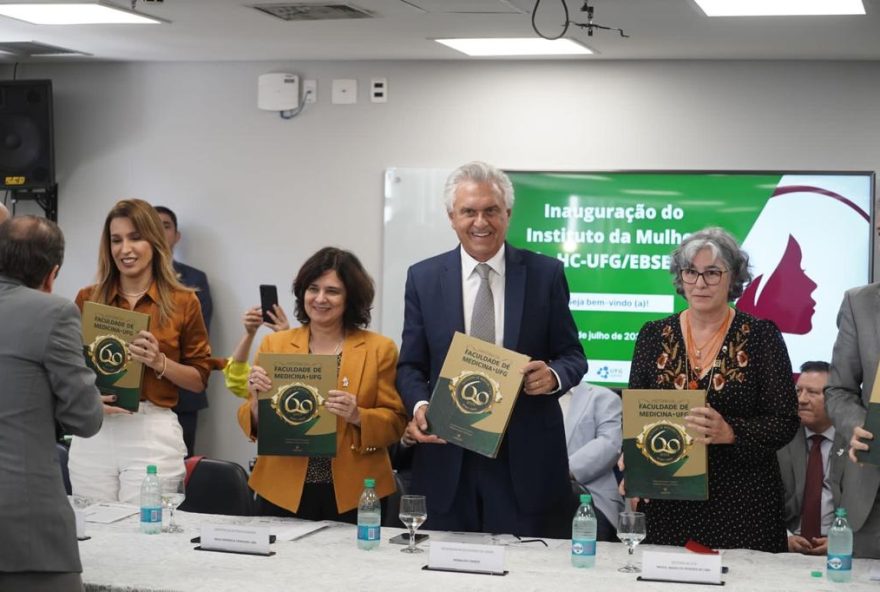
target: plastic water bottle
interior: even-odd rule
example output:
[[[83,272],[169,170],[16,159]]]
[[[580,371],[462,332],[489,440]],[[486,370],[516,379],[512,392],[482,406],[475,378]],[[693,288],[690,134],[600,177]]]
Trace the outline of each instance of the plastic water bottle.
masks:
[[[381,510],[380,501],[375,491],[375,480],[367,477],[364,481],[364,489],[359,499],[357,521],[357,544],[359,549],[368,550],[377,548],[380,543],[380,536]]]
[[[853,534],[846,518],[847,514],[845,508],[836,508],[835,513],[835,518],[828,532],[827,571],[827,578],[833,582],[849,582],[851,578],[852,563]]]
[[[573,566],[579,568],[590,568],[595,566],[597,527],[597,521],[592,506],[592,499],[590,494],[580,494],[580,504],[573,518],[572,527],[571,560]]]
[[[148,465],[146,469],[146,476],[141,485],[140,498],[140,524],[141,532],[148,534],[157,534],[161,532],[162,526],[162,510],[161,489],[157,473],[157,469],[155,465]]]

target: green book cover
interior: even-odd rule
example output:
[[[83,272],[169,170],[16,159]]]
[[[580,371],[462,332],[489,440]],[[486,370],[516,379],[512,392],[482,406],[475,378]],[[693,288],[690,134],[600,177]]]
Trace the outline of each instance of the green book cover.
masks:
[[[258,357],[257,363],[266,370],[272,382],[272,389],[259,395],[258,455],[334,457],[336,453],[337,416],[329,412],[324,405],[330,390],[336,389],[337,379],[337,359],[336,355],[274,354],[261,353]]]
[[[708,500],[707,450],[705,445],[694,442],[695,434],[686,428],[684,418],[691,408],[705,406],[706,392],[702,390],[646,390],[628,389],[623,391],[623,449],[625,469],[625,485],[627,497],[637,497],[653,499]]]
[[[523,376],[521,371],[529,361],[529,357],[524,355],[457,332],[454,336],[433,392],[427,412],[429,431],[449,442],[491,458],[496,457],[522,384]]]
[[[878,365],[869,402],[867,406],[867,414],[863,428],[872,433],[874,437],[873,441],[868,441],[869,448],[868,451],[856,451],[856,456],[859,462],[876,465],[880,465],[880,383],[877,382],[880,377],[880,365]]]
[[[149,330],[150,316],[146,314],[88,301],[83,304],[82,319],[83,351],[87,365],[96,373],[96,386],[104,395],[117,395],[117,400],[113,405],[134,412],[138,412],[143,374],[143,363],[130,360],[129,344],[143,330]]]

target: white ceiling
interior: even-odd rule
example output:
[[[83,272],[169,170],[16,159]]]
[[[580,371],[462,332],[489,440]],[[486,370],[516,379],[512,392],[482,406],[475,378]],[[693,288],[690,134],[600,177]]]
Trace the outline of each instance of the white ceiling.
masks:
[[[250,7],[262,0],[165,0],[161,3],[138,1],[136,9],[170,21],[164,25],[37,26],[0,16],[0,42],[34,41],[93,54],[88,58],[53,58],[65,59],[144,61],[325,60],[470,59],[429,39],[441,37],[487,37],[534,36],[529,18],[535,0],[334,0],[352,3],[375,14],[375,18],[310,22],[285,22]],[[864,0],[868,16],[824,17],[706,18],[691,0],[590,0],[595,7],[595,23],[622,28],[631,38],[622,38],[614,31],[601,31],[592,37],[573,26],[566,35],[593,48],[597,55],[575,59],[775,59],[880,60],[880,0]],[[538,15],[539,26],[549,34],[561,31],[561,0],[542,0]],[[572,20],[586,22],[586,15],[580,11],[583,0],[568,0]],[[111,0],[121,6],[130,7],[129,0]],[[487,11],[483,13],[458,13],[454,11]]]

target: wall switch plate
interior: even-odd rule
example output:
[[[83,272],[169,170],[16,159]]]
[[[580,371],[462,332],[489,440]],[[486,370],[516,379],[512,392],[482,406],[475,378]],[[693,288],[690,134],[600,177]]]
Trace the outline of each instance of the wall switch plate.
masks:
[[[388,99],[388,85],[387,78],[372,78],[370,85],[370,98],[373,103],[386,103]]]
[[[332,104],[353,104],[357,102],[357,80],[353,79],[334,79],[332,83]]]
[[[308,104],[317,103],[317,80],[303,80],[303,89],[304,103]]]

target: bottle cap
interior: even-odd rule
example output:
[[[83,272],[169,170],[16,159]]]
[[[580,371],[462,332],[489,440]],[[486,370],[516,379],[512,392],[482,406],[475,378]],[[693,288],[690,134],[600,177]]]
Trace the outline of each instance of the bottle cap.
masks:
[[[157,469],[156,465],[147,465],[146,470],[147,474],[149,474],[153,475],[157,474]]]
[[[592,498],[591,494],[580,494],[580,503],[583,504],[587,504],[592,502]]]
[[[848,515],[847,514],[846,510],[842,507],[838,507],[835,511],[835,516],[844,518]]]
[[[815,578],[819,578],[823,577],[823,573],[821,571],[817,571],[815,570],[811,572],[811,577]]]
[[[374,488],[375,486],[375,479],[371,478],[368,478],[364,479],[364,486],[368,488]]]

